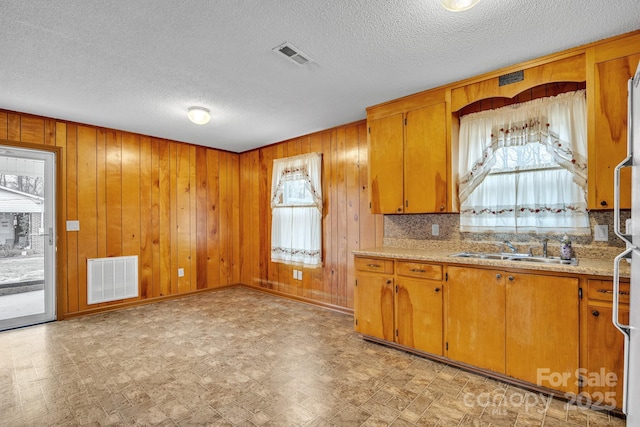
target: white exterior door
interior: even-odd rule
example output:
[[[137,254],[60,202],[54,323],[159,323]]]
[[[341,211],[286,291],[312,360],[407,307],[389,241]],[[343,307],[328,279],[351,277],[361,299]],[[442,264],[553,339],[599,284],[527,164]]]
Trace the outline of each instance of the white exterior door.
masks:
[[[56,254],[55,169],[56,161],[54,152],[26,149],[0,145],[0,330],[3,330],[56,320],[56,279],[55,268]]]

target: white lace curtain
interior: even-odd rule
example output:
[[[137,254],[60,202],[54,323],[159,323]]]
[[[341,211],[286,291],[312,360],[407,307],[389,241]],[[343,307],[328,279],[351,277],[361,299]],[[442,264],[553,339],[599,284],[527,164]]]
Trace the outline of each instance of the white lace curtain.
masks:
[[[322,157],[318,152],[303,155],[274,160],[273,166],[271,198],[272,218],[271,253],[271,260],[275,262],[294,263],[299,263],[311,266],[319,266],[322,262],[322,231],[321,227],[323,206],[321,176]]]
[[[461,208],[460,222],[462,231],[537,232],[567,232],[577,234],[590,233],[586,201],[587,179],[586,99],[584,89],[556,96],[463,116],[460,123],[459,181],[459,193]]]

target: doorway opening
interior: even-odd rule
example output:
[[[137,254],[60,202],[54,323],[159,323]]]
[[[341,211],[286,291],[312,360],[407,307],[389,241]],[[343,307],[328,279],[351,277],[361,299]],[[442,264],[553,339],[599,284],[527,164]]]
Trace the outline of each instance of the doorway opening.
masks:
[[[50,321],[56,319],[55,282],[55,153],[49,151],[19,148],[0,145],[0,330],[8,329]]]

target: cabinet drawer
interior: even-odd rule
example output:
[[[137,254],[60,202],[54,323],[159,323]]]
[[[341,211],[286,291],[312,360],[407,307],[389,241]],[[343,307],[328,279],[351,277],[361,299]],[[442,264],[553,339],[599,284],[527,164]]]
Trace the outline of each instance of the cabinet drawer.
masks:
[[[397,266],[397,274],[405,276],[434,280],[442,280],[442,265],[403,261],[398,261]]]
[[[613,282],[606,280],[588,280],[588,296],[589,300],[607,301],[612,302],[613,300]],[[622,303],[629,304],[629,295],[630,287],[629,283],[620,283],[619,300]]]
[[[356,270],[361,271],[377,272],[389,274],[393,274],[393,261],[375,258],[371,258],[355,257],[355,264]]]

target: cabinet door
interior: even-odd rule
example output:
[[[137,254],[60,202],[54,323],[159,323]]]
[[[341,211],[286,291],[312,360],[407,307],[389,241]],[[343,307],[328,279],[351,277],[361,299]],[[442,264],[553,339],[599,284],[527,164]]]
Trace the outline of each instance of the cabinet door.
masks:
[[[628,81],[635,73],[640,57],[639,53],[598,63],[595,67],[595,135],[591,142],[594,147],[596,161],[590,162],[590,167],[595,165],[595,170],[589,174],[594,177],[595,191],[594,198],[590,198],[589,204],[591,209],[613,209],[614,195],[613,187],[614,167],[626,157],[627,151],[627,103]],[[630,169],[622,169],[620,201],[621,208],[630,208]]]
[[[369,121],[369,173],[371,212],[375,214],[398,213],[403,212],[403,113]]]
[[[506,273],[506,374],[539,385],[568,392],[578,393],[578,379],[576,373],[579,366],[579,310],[578,279],[536,275]],[[559,380],[558,374],[566,376],[566,380]]]
[[[407,112],[406,119],[404,154],[404,190],[405,200],[404,213],[444,212],[447,207],[447,151],[446,128],[445,103],[438,104]]]
[[[393,276],[366,274],[358,274],[355,291],[354,312],[355,330],[362,334],[390,341],[394,341],[393,296]]]
[[[448,271],[447,306],[447,356],[452,359],[500,373],[505,373],[505,293],[503,272],[499,271],[460,267],[449,267]]]
[[[419,280],[403,278],[397,278],[396,283],[396,317],[397,343],[433,354],[442,355],[443,340],[442,335],[443,322],[442,317],[442,283],[438,281]]]
[[[587,319],[587,374],[584,382],[586,391],[593,401],[603,406],[621,407],[623,398],[624,337],[612,324],[612,308],[608,306],[599,306],[589,305]],[[629,318],[629,311],[621,308],[619,314],[620,321],[624,324],[628,324]]]

